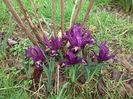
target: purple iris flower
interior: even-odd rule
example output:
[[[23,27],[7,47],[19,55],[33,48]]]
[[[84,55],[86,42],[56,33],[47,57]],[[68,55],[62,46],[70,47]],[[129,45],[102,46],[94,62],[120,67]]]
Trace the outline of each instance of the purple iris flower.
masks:
[[[75,24],[77,25],[73,25],[72,28],[69,29],[66,33],[65,37],[64,38],[68,40],[70,44],[71,51],[75,50],[76,51],[80,49],[81,49],[81,47],[85,46],[87,44],[92,44],[94,40],[93,39],[89,30],[86,30],[86,32],[80,24]]]
[[[60,50],[62,43],[62,39],[61,39],[57,37],[51,37],[49,41],[46,37],[45,40],[45,42],[44,42],[48,49],[49,47],[50,51],[50,55],[52,56],[56,56],[55,55],[57,52],[59,48]]]
[[[56,38],[52,37],[50,42],[51,46],[50,44],[50,49],[56,51],[60,48],[62,44],[62,40],[60,38],[56,37],[54,37]]]
[[[32,58],[32,61],[33,59],[35,66],[36,64],[36,68],[42,68],[42,64],[44,60],[44,57],[42,52],[38,46],[34,46],[32,47],[31,47],[26,50],[26,55],[31,58]]]
[[[86,62],[83,58],[79,58],[76,54],[70,51],[66,54],[65,59],[66,57],[65,61],[61,62],[60,64],[61,66],[72,65],[76,64],[81,63],[85,64]]]
[[[44,39],[44,43],[45,47],[49,47],[50,45],[49,39],[45,36]]]
[[[95,44],[96,42],[96,41],[92,36],[90,31],[88,30],[87,30],[81,35],[83,36],[82,41],[84,43],[82,43],[84,47],[86,44]]]
[[[107,46],[106,47],[106,42],[104,41],[100,43],[99,48],[99,54],[97,54],[99,55],[95,54],[96,58],[99,62],[106,61],[112,58],[114,58],[115,55],[109,55],[109,50]]]

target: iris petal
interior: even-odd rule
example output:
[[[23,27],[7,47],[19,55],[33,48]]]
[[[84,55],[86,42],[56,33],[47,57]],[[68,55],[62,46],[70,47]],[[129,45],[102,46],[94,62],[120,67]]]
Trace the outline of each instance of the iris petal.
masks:
[[[38,46],[34,46],[29,48],[26,50],[26,55],[31,58],[32,58],[33,62],[34,60],[34,63],[38,69],[39,66],[40,68],[44,59],[44,58],[43,54],[41,50]]]
[[[80,48],[83,47],[87,44],[92,44],[94,40],[91,35],[90,31],[87,29],[88,30],[84,30],[84,28],[79,24],[75,24],[77,25],[73,25],[66,33],[66,34],[65,38],[69,41],[71,50],[75,49],[76,48],[82,49]]]
[[[100,43],[99,48],[99,54],[96,56],[98,61],[99,61],[99,62],[108,60],[114,57],[116,55],[109,55],[109,50],[107,46],[106,47],[106,42],[104,41]]]
[[[80,58],[74,53],[70,51],[66,54],[65,59],[65,61],[62,61],[60,64],[61,66],[72,65],[76,64],[81,63],[85,64],[86,61],[82,58]]]
[[[58,49],[60,49],[63,41],[61,41],[63,40],[57,37],[51,37],[48,41],[48,38],[44,38],[45,44],[46,47],[50,49],[50,56],[55,56],[56,52],[57,54]]]

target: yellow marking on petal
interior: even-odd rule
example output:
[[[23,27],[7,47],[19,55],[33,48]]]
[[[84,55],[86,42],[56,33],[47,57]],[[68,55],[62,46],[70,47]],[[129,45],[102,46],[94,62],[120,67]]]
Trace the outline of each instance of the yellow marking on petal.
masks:
[[[52,50],[52,54],[56,53],[55,52],[55,50]]]
[[[41,61],[38,61],[35,63],[40,64],[41,64]]]
[[[62,66],[65,66],[65,63],[62,63]]]
[[[75,52],[79,50],[79,47],[77,46],[73,48],[75,49],[74,50]]]

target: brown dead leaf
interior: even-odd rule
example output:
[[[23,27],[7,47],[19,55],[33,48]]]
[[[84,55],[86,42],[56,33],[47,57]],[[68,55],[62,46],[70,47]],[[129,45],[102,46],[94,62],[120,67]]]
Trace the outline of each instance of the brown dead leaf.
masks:
[[[122,99],[125,99],[125,97],[131,95],[129,96],[133,96],[133,87],[130,85],[132,84],[130,84],[126,82],[125,81],[124,86],[121,86],[119,90],[120,91],[118,91],[121,96]]]
[[[104,96],[106,94],[106,90],[104,89],[106,89],[106,85],[102,77],[100,77],[97,88],[98,92],[101,96]]]
[[[133,87],[133,78],[131,78],[126,82],[129,84]]]
[[[133,66],[125,59],[124,58],[122,62],[125,67],[126,65],[126,67],[129,71],[133,71]]]
[[[133,72],[133,67],[128,60],[127,60],[125,55],[124,54],[121,54],[117,55],[118,59],[118,63],[119,61],[124,67],[124,68],[130,72]]]
[[[133,89],[131,85],[126,83],[124,85],[126,90],[129,95],[133,96]]]
[[[121,76],[121,72],[116,70],[115,70],[111,73],[111,77],[113,80],[117,80],[118,81],[119,80]]]
[[[18,42],[10,38],[7,40],[8,45],[11,46],[12,46],[18,43]]]
[[[21,75],[17,78],[20,80],[27,80],[29,78],[25,75]]]
[[[128,79],[128,74],[126,73],[120,72],[122,71],[114,70],[111,74],[111,78],[114,80],[119,81],[119,79],[125,80]]]
[[[86,80],[84,75],[82,75],[78,78],[78,82],[82,84],[84,84]]]
[[[119,93],[121,97],[121,98],[125,98],[126,96],[126,91],[124,87],[122,86],[121,86],[118,92],[119,92]]]

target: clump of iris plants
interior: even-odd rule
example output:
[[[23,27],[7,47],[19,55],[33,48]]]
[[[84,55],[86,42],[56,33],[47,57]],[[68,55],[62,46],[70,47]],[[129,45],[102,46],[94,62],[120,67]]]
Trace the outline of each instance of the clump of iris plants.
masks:
[[[109,53],[109,50],[107,46],[106,45],[106,41],[101,41],[99,44],[97,41],[92,35],[92,34],[89,29],[83,28],[80,24],[76,24],[66,31],[65,35],[62,36],[62,38],[56,37],[44,37],[44,43],[43,47],[38,46],[34,46],[30,47],[26,50],[26,55],[34,61],[35,68],[37,75],[43,68],[43,64],[47,65],[47,59],[53,57],[57,64],[60,68],[66,68],[73,65],[80,64],[86,65],[90,63],[88,62],[98,63],[96,62],[100,63],[108,60],[113,58],[114,56]],[[90,47],[92,46],[98,46],[98,51],[95,51],[94,47]]]
[[[67,76],[71,75],[72,77],[71,82],[73,82],[77,80],[75,68],[71,70],[70,68],[70,73],[67,74],[65,70],[64,68],[76,67],[77,70],[77,66],[81,67],[90,66],[90,64],[95,64],[92,66],[94,66],[110,59],[114,58],[114,55],[110,54],[109,50],[106,44],[106,41],[97,42],[96,38],[93,37],[91,31],[87,28],[85,28],[85,24],[89,16],[89,14],[93,4],[94,4],[94,0],[89,0],[87,9],[86,10],[85,15],[82,21],[80,24],[76,24],[76,20],[79,14],[79,13],[83,0],[75,0],[75,2],[70,19],[70,23],[67,30],[65,30],[65,15],[64,17],[65,4],[64,0],[60,0],[60,4],[61,24],[61,37],[58,36],[58,32],[56,22],[55,11],[56,13],[55,3],[57,3],[53,0],[52,1],[52,24],[53,26],[52,31],[54,31],[54,36],[46,36],[46,32],[48,32],[43,29],[43,25],[40,21],[38,11],[37,13],[38,8],[37,8],[32,0],[28,0],[32,6],[30,7],[33,9],[35,16],[38,21],[39,26],[34,23],[32,18],[26,9],[22,1],[21,0],[17,0],[17,1],[19,8],[23,14],[25,19],[28,22],[23,22],[23,21],[17,12],[14,8],[10,0],[3,0],[7,7],[17,23],[33,44],[33,46],[29,47],[26,51],[26,56],[32,59],[34,63],[35,68],[33,74],[33,81],[37,81],[41,74],[44,69],[47,79],[48,84],[48,89],[50,89],[50,85],[52,85],[52,81],[55,80],[55,87],[57,94],[58,94],[60,87],[60,78],[63,76],[59,77],[62,72],[62,70],[60,74],[60,68],[64,70]],[[54,64],[57,71],[52,70],[52,68],[53,64]],[[79,69],[81,70],[77,74],[78,74],[83,70]],[[51,58],[52,60],[52,67],[51,64]],[[66,77],[66,79],[68,78],[70,77]],[[87,73],[86,71],[84,74]]]

